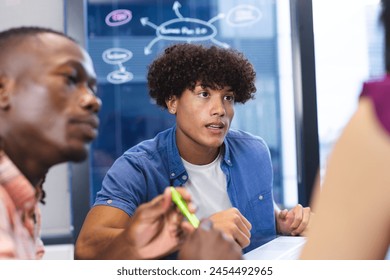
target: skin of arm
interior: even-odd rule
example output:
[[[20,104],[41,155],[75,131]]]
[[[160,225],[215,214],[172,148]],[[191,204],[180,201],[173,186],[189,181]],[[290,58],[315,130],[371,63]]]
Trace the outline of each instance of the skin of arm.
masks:
[[[390,162],[390,138],[376,118],[373,105],[369,99],[361,98],[359,108],[346,127],[340,138],[335,145],[329,160],[321,192],[317,192],[313,202],[316,216],[308,236],[308,240],[302,252],[301,259],[382,259],[386,255],[390,242],[390,174],[389,170]]]
[[[114,207],[106,206],[96,206],[91,209],[87,216],[76,244],[75,253],[75,258],[80,259],[150,259],[159,258],[172,252],[177,249],[184,236],[183,231],[181,231],[182,217],[176,209],[172,206],[170,189],[168,187],[163,194],[155,198],[150,202],[140,205],[132,217],[129,216],[123,211]],[[188,203],[190,200],[190,195],[182,188],[176,188]],[[193,206],[189,204],[190,212],[194,210]]]

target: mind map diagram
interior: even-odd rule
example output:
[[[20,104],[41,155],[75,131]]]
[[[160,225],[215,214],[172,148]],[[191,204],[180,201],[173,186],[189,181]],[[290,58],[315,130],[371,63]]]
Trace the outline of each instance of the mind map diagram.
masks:
[[[180,12],[181,4],[177,1],[175,1],[172,8],[176,14],[177,18],[165,22],[158,26],[153,23],[146,17],[140,19],[142,25],[153,27],[156,31],[156,36],[144,49],[144,54],[148,55],[152,53],[151,49],[155,43],[161,40],[182,41],[190,43],[196,41],[202,41],[209,40],[215,44],[225,48],[229,48],[228,44],[216,40],[217,30],[213,23],[218,20],[224,18],[224,14],[221,13],[207,21],[194,18],[183,17]]]
[[[207,21],[201,20],[196,18],[184,17],[180,12],[181,4],[177,1],[175,1],[172,8],[177,18],[169,20],[159,25],[150,22],[148,17],[141,17],[140,21],[143,26],[148,26],[156,30],[156,36],[144,49],[144,55],[151,55],[153,46],[160,40],[188,42],[189,43],[209,40],[213,43],[224,48],[230,48],[229,44],[219,41],[215,38],[218,33],[217,28],[212,24],[217,21],[226,18],[226,22],[233,27],[240,27],[249,25],[260,20],[263,16],[260,10],[254,6],[250,5],[238,5],[229,10],[226,17],[224,13],[220,13],[214,17]],[[122,48],[111,48],[103,51],[102,58],[106,63],[118,66],[118,70],[113,71],[107,75],[107,79],[110,83],[119,84],[131,81],[134,76],[131,72],[127,71],[123,63],[131,59],[133,55],[132,51]],[[120,9],[111,12],[106,18],[106,24],[112,27],[122,25],[128,23],[132,18],[132,13],[128,10]]]

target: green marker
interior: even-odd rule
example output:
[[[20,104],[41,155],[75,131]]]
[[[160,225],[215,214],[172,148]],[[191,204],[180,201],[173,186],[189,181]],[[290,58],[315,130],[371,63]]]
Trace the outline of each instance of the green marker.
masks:
[[[174,187],[170,187],[172,196],[172,201],[174,202],[181,212],[188,220],[194,228],[197,228],[198,227],[200,222],[199,221],[195,214],[191,213],[188,208],[187,204],[181,195]]]

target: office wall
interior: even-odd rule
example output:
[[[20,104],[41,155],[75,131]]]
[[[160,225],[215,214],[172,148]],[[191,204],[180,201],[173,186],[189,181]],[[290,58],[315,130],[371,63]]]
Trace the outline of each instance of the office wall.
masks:
[[[50,171],[46,180],[45,187],[47,195],[47,201],[46,205],[41,207],[43,215],[43,224],[42,233],[43,237],[62,237],[66,236],[71,237],[71,228],[72,224],[71,220],[70,191],[68,171],[68,164],[63,164],[55,167]],[[30,25],[48,27],[60,31],[64,31],[64,0],[0,0],[0,30],[23,25]]]

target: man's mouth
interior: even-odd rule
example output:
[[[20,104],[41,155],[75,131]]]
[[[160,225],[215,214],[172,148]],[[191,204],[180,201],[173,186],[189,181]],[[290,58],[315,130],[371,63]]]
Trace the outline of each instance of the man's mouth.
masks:
[[[225,125],[223,122],[219,122],[217,123],[211,123],[206,125],[206,128],[215,129],[222,129],[226,126]]]
[[[96,129],[98,128],[99,124],[99,119],[96,117],[91,117],[87,118],[73,119],[72,118],[71,123],[82,124],[89,125],[91,128]]]

